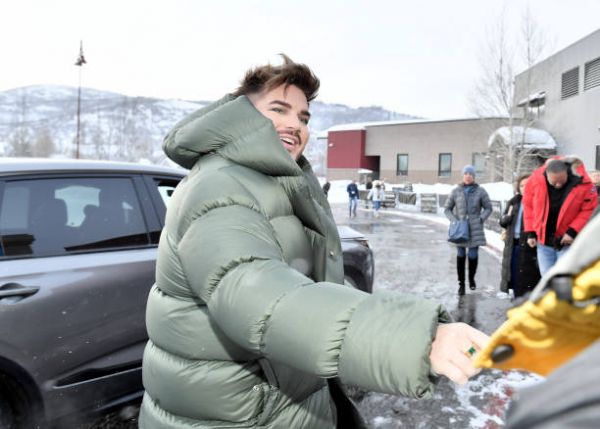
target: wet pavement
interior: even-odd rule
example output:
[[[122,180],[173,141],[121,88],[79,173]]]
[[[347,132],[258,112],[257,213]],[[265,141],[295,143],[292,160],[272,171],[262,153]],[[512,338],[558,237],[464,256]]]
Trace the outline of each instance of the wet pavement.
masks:
[[[347,225],[366,235],[373,250],[375,262],[375,276],[374,291],[385,290],[411,294],[434,300],[443,304],[456,321],[462,321],[490,334],[506,319],[506,312],[512,305],[507,295],[499,292],[501,257],[498,251],[490,248],[480,248],[476,291],[467,289],[466,296],[459,297],[457,293],[456,251],[446,240],[447,226],[436,222],[435,216],[420,216],[394,209],[382,209],[378,218],[374,217],[372,211],[359,208],[356,218],[348,219],[347,205],[334,205],[332,209],[337,223]],[[440,382],[432,399],[419,401],[381,393],[368,393],[361,395],[358,401],[359,408],[372,428],[390,429],[395,428],[483,428],[488,429],[504,427],[504,413],[515,388],[535,382],[537,377],[524,373],[485,370],[464,386],[458,386],[444,378]]]

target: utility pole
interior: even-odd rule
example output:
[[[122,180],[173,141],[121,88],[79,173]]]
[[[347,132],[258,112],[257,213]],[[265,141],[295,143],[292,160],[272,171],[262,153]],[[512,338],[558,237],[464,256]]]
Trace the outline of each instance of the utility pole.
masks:
[[[79,55],[75,63],[75,65],[79,67],[79,83],[78,87],[77,110],[77,123],[76,146],[76,159],[79,159],[80,153],[80,124],[81,90],[81,77],[82,69],[83,65],[87,63],[84,56],[83,51],[82,41],[80,41],[80,48]]]

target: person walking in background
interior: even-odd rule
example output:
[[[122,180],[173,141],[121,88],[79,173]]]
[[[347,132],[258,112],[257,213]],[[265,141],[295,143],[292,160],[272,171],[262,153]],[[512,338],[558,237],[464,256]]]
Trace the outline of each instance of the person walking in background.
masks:
[[[512,288],[515,297],[521,297],[533,289],[540,279],[536,251],[527,245],[526,238],[524,233],[522,196],[530,174],[526,174],[519,177],[515,183],[515,195],[508,202],[503,215],[500,219],[500,225],[504,230],[504,245],[500,286],[500,290],[507,293]]]
[[[329,190],[330,190],[331,184],[327,179],[325,183],[324,183],[322,188],[325,195],[327,198],[328,194]]]
[[[356,211],[358,203],[359,195],[358,187],[356,182],[357,181],[353,179],[347,187],[347,191],[349,198],[349,217],[356,217]]]
[[[383,202],[385,198],[385,192],[383,189],[381,184],[377,182],[374,187],[370,190],[368,195],[367,200],[371,199],[373,201],[374,213],[374,217],[379,217],[379,211]]]
[[[371,176],[368,176],[365,184],[365,188],[367,192],[367,196],[368,195],[373,187],[373,181]],[[368,210],[369,208],[369,200],[368,196],[365,200],[365,206]]]
[[[465,270],[466,260],[468,255],[468,268],[469,288],[474,291],[476,287],[475,277],[478,264],[478,247],[486,245],[484,229],[484,223],[492,211],[490,199],[485,189],[475,183],[475,169],[472,165],[468,165],[463,168],[463,181],[452,190],[446,202],[444,213],[451,222],[461,219],[468,219],[470,233],[468,242],[455,244],[457,248],[457,257],[456,261],[459,287],[458,294],[463,296],[465,292]]]
[[[534,171],[526,185],[522,201],[524,208],[524,229],[527,236],[527,244],[533,248],[537,247],[537,256],[540,272],[542,277],[568,249],[579,232],[589,220],[598,202],[596,187],[592,183],[581,160],[575,157],[563,157],[557,156],[548,160],[545,164]]]
[[[139,417],[140,429],[226,427],[311,429],[366,428],[366,424],[342,388],[341,382],[370,390],[422,398],[431,397],[438,374],[463,383],[478,372],[465,352],[483,348],[489,337],[464,323],[454,323],[441,305],[410,295],[387,293],[369,294],[345,285],[341,244],[329,204],[303,152],[309,140],[309,103],[315,98],[320,83],[309,68],[284,56],[284,64],[275,66],[269,64],[249,70],[236,91],[182,119],[165,137],[163,145],[167,157],[191,171],[172,194],[161,236],[156,266],[156,282],[149,294],[146,310],[146,325],[149,339],[144,352],[142,374],[145,391]]]

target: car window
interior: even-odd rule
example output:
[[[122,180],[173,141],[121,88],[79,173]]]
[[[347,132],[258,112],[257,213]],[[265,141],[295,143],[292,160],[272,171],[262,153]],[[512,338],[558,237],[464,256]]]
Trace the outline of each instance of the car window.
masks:
[[[74,252],[147,245],[149,241],[148,232],[133,183],[129,178],[61,178],[59,179],[48,179],[13,181],[6,181],[0,207],[0,233],[4,257],[28,255],[37,256],[46,256],[66,254]]]
[[[177,182],[170,181],[166,180],[155,180],[157,187],[159,193],[166,207],[168,207],[168,203],[177,185]]]

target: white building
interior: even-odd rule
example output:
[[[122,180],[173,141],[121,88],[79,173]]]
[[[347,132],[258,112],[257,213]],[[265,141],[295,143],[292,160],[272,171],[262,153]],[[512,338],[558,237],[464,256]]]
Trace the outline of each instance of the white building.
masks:
[[[515,99],[519,116],[530,117],[531,121],[526,121],[528,126],[547,130],[555,140],[558,154],[576,154],[582,159],[588,169],[600,169],[600,29],[569,46],[515,77]]]

